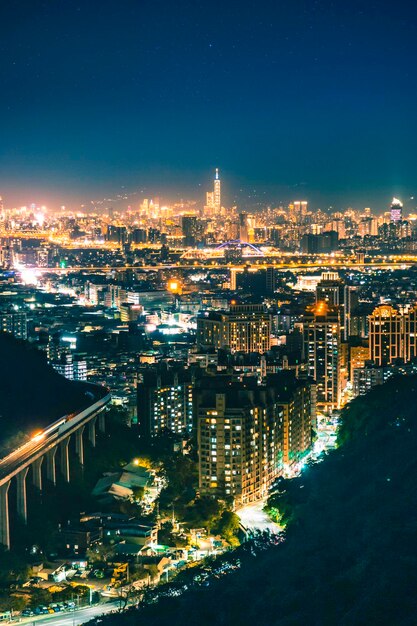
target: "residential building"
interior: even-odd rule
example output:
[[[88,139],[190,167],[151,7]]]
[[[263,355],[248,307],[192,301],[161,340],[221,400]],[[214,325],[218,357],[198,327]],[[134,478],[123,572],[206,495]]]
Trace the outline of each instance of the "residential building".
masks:
[[[377,365],[381,366],[391,364],[399,360],[406,363],[417,357],[417,304],[412,307],[407,306],[398,310],[390,305],[382,305],[375,308],[373,312],[369,317],[369,359]]]
[[[299,463],[311,447],[314,396],[310,381],[297,380],[292,372],[287,371],[266,376],[264,384],[258,385],[256,376],[242,376],[238,378],[232,375],[206,376],[197,383],[194,393],[199,457],[199,487],[202,494],[233,499],[236,507],[265,497],[277,477],[282,474],[286,466],[294,467]]]
[[[340,407],[341,394],[340,355],[341,338],[340,325],[340,316],[338,307],[332,306],[323,300],[307,308],[303,321],[304,333],[304,355],[307,362],[308,374],[317,383],[317,404],[324,409],[334,409]]]
[[[191,369],[183,367],[180,363],[169,366],[165,363],[158,363],[153,366],[149,366],[140,372],[140,381],[137,386],[137,414],[140,433],[145,439],[151,438],[164,431],[169,431],[179,434],[191,433],[193,422],[192,377]]]
[[[271,316],[265,312],[262,305],[232,305],[229,312],[219,311],[201,313],[197,320],[197,344],[202,347],[229,348],[233,352],[239,351],[244,352],[258,352],[263,353],[270,349],[271,333]]]

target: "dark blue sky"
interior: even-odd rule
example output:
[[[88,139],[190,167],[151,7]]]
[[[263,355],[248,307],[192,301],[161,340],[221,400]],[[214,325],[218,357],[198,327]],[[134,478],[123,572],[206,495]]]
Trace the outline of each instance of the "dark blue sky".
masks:
[[[0,191],[7,203],[98,198],[125,190],[198,198],[210,183],[213,168],[219,165],[229,197],[239,196],[243,206],[249,195],[270,201],[307,198],[316,206],[369,206],[383,210],[392,195],[417,196],[417,9],[414,2],[299,0],[218,1],[188,0],[44,0],[1,0],[0,5]]]

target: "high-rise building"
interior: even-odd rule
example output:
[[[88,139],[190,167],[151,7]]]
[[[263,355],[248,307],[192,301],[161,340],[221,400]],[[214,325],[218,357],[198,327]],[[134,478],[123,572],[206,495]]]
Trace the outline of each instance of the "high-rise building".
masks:
[[[417,304],[412,307],[407,307],[403,312],[403,355],[402,357],[405,363],[417,358]]]
[[[128,235],[126,226],[118,225],[109,225],[107,228],[107,241],[114,242],[120,244],[125,244],[128,239]]]
[[[215,172],[214,187],[214,207],[216,214],[219,214],[221,209],[221,181],[219,175],[219,170],[217,167]]]
[[[269,489],[277,477],[282,466],[282,426],[283,412],[267,388],[260,389],[255,380],[243,383],[234,383],[224,377],[217,377],[210,381],[205,380],[203,384],[195,390],[198,447],[199,453],[199,486],[201,494],[232,498],[237,506],[246,504],[266,496]]]
[[[213,190],[206,193],[206,204],[204,208],[206,214],[210,216],[219,215],[221,211],[221,181],[219,175],[219,171],[216,167]]]
[[[302,460],[311,447],[312,443],[312,428],[315,421],[315,395],[311,383],[305,380],[298,380],[293,372],[289,370],[266,376],[266,386],[275,388],[279,404],[283,412],[282,425],[282,461],[284,465],[291,467],[297,466]]]
[[[372,362],[379,366],[391,364],[398,359],[407,362],[417,357],[417,305],[413,307],[408,307],[400,311],[395,309],[389,305],[381,305],[375,309],[369,317],[369,357]]]
[[[201,347],[211,347],[216,349],[228,348],[233,352],[258,352],[263,353],[270,349],[271,329],[271,316],[265,312],[262,305],[232,305],[229,312],[220,311],[204,312],[197,319],[197,344]]]
[[[124,302],[120,304],[120,316],[121,322],[132,322],[137,320],[141,316],[143,312],[143,306],[129,302]]]
[[[248,216],[246,212],[242,212],[240,213],[239,214],[239,238],[242,243],[246,243],[249,241],[248,222]]]
[[[303,219],[307,214],[308,210],[308,205],[307,201],[294,201],[294,203],[290,206],[293,212],[294,217],[296,222],[301,223]]]
[[[147,233],[146,229],[142,228],[135,228],[131,230],[130,237],[130,241],[135,244],[146,243],[147,239]]]
[[[390,210],[390,218],[391,222],[400,222],[402,219],[402,213],[403,205],[399,199],[395,198],[393,198],[393,199]]]
[[[253,270],[246,267],[242,270],[241,268],[232,267],[230,270],[230,289],[234,291],[238,289],[244,292],[261,296],[269,295],[274,293],[276,286],[276,270],[273,266],[266,269],[260,269]]]
[[[357,311],[359,303],[358,295],[358,291],[356,286],[349,285],[345,285],[343,291],[343,337],[345,342],[352,333],[351,322],[353,314]]]
[[[140,433],[145,439],[149,439],[164,431],[169,431],[179,434],[191,433],[193,421],[192,384],[192,371],[179,365],[168,366],[164,363],[145,369],[140,375],[142,379],[137,386],[137,414]]]
[[[199,381],[194,392],[199,456],[199,485],[201,494],[233,498],[237,506],[264,498],[274,481],[283,471],[286,465],[296,466],[311,447],[312,415],[310,382],[297,380],[290,371],[267,376],[265,384],[259,385],[255,377],[247,376],[239,382],[229,375],[206,377]]]
[[[196,216],[190,215],[184,215],[181,219],[182,235],[183,237],[184,245],[190,247],[194,247],[196,244],[198,236],[198,221]]]
[[[345,285],[336,272],[323,272],[321,281],[317,284],[316,291],[316,302],[321,301],[326,301],[332,306],[336,306],[340,308],[340,314],[342,337],[346,342],[351,333],[350,324],[352,313],[358,307],[358,296],[356,286]]]
[[[120,308],[120,304],[126,300],[126,291],[119,286],[120,285],[109,284],[106,289],[104,299],[105,306],[109,308]]]
[[[302,236],[300,243],[301,251],[308,254],[329,253],[338,249],[338,233],[335,231],[329,231],[321,234],[306,234]]]
[[[369,317],[369,358],[375,364],[380,366],[388,364],[402,357],[402,317],[400,313],[390,305],[383,305],[376,308]]]
[[[344,285],[337,272],[323,272],[321,278],[320,282],[318,282],[316,289],[316,302],[325,301],[332,306],[336,306],[343,307],[343,287]]]
[[[317,405],[327,409],[339,408],[341,399],[340,352],[341,339],[340,324],[340,315],[338,307],[332,306],[324,301],[320,301],[307,308],[303,321],[304,333],[304,354],[307,361],[308,375],[317,382]]]

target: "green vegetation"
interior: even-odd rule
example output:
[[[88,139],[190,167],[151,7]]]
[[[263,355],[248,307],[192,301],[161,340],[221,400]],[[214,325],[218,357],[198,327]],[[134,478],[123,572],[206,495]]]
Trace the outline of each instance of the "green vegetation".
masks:
[[[25,581],[30,573],[30,568],[24,559],[16,553],[8,551],[2,546],[0,544],[0,588],[5,587],[6,588],[13,584]]]
[[[309,466],[301,477],[289,482],[281,481],[269,504],[281,506],[287,524],[285,541],[254,558],[237,573],[221,581],[212,580],[208,587],[161,599],[156,605],[146,606],[139,615],[134,611],[105,619],[111,624],[129,626],[143,621],[151,626],[180,625],[184,619],[202,626],[228,624],[271,626],[415,626],[417,611],[417,406],[417,377],[399,377],[356,400],[343,412],[338,449],[329,453],[323,462]]]

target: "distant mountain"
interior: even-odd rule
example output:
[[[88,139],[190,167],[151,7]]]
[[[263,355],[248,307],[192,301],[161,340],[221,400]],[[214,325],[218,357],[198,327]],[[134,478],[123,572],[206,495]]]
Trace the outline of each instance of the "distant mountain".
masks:
[[[284,511],[288,522],[286,539],[282,544],[253,559],[237,573],[209,584],[206,588],[185,592],[182,596],[167,598],[145,608],[105,618],[103,626],[133,626],[140,623],[149,626],[183,626],[184,622],[191,625],[210,626],[416,626],[417,619],[417,376],[393,379],[362,398],[355,399],[343,412],[339,447],[322,462],[308,467],[301,477],[289,482],[283,481],[280,492],[272,501]]]
[[[85,393],[85,384],[69,381],[60,375],[47,364],[46,355],[27,342],[19,340],[8,334],[0,332],[0,456],[25,436],[33,433],[63,415],[74,411],[88,403]]]

